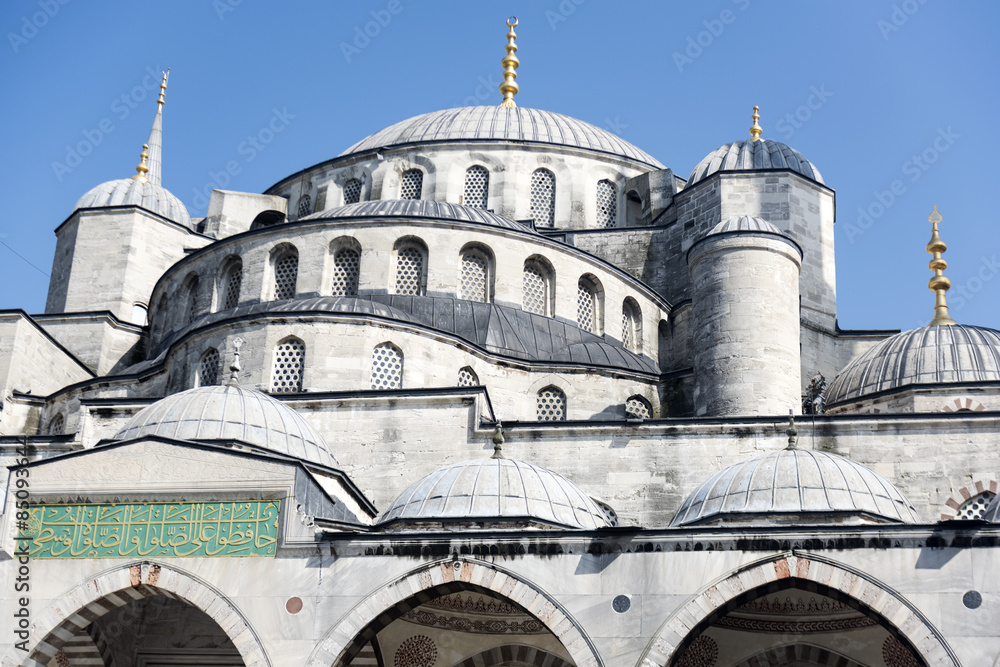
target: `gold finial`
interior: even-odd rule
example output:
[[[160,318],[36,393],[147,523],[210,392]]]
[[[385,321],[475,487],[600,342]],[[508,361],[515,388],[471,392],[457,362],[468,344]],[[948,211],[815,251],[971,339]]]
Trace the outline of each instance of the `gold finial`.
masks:
[[[751,142],[761,141],[760,135],[762,134],[762,129],[758,122],[760,117],[758,112],[759,110],[759,106],[754,106],[754,114],[752,115],[753,125],[750,129],[749,132],[752,137]]]
[[[168,77],[169,73],[169,67],[168,70],[162,72],[162,80],[160,86],[160,90],[159,97],[157,103],[161,108],[165,103],[165,93],[167,86]]]
[[[133,180],[143,182],[148,182],[146,175],[148,171],[147,163],[148,155],[148,144],[144,144],[140,163],[136,168],[137,174],[131,178]]]
[[[498,419],[492,440],[494,444],[494,452],[491,458],[494,459],[503,459],[502,446],[505,441],[503,434],[503,429],[502,424]]]
[[[945,294],[951,286],[950,280],[942,274],[948,263],[942,258],[942,254],[947,250],[947,246],[939,236],[938,225],[943,219],[935,206],[927,221],[932,222],[932,236],[926,247],[927,252],[932,254],[932,259],[927,266],[936,273],[928,282],[929,289],[935,293],[935,315],[929,326],[945,326],[958,324],[950,316]]]
[[[510,28],[507,34],[508,43],[505,48],[507,53],[502,62],[504,69],[503,80],[498,89],[503,95],[502,107],[516,107],[513,97],[517,94],[519,87],[515,80],[517,75],[516,70],[520,64],[516,55],[517,47],[515,43],[516,36],[514,29],[518,23],[517,17],[510,17],[505,24]]]

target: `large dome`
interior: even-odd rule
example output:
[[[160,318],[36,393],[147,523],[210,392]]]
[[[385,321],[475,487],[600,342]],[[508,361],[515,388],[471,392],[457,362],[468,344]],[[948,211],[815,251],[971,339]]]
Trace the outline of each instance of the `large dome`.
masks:
[[[581,489],[563,477],[547,469],[524,462],[500,458],[486,458],[453,464],[440,469],[424,477],[398,496],[379,517],[377,524],[396,522],[408,523],[515,524],[533,523],[556,528],[593,529],[609,526],[606,515]]]
[[[671,526],[691,526],[717,521],[772,521],[782,514],[802,524],[809,515],[826,522],[855,522],[863,515],[882,521],[909,523],[919,522],[912,506],[892,484],[871,470],[846,458],[825,452],[786,449],[760,455],[727,467],[702,484],[684,502],[671,522]]]
[[[820,171],[799,152],[781,143],[769,140],[731,142],[719,148],[708,155],[694,168],[689,177],[686,188],[718,172],[789,169],[819,183],[824,183]]]
[[[154,436],[185,440],[233,440],[300,459],[336,468],[337,463],[321,436],[297,413],[272,397],[255,391],[233,386],[205,386],[167,396],[138,412],[113,439],[120,440]]]
[[[827,390],[827,406],[906,386],[951,383],[979,383],[1000,381],[1000,331],[983,327],[953,325],[949,326],[928,326],[891,336],[875,345],[854,359],[838,374]]]
[[[78,200],[75,209],[95,208],[134,205],[145,209],[188,227],[192,225],[187,209],[180,200],[166,189],[149,181],[138,181],[131,179],[119,179],[100,184],[89,191]]]
[[[562,145],[585,149],[626,158],[659,169],[665,168],[657,160],[638,148],[607,131],[582,121],[561,114],[521,107],[480,106],[449,109],[416,116],[395,124],[367,137],[344,151],[341,156],[360,153],[386,147],[427,143],[469,141],[506,141]]]
[[[482,209],[444,202],[429,200],[379,200],[362,202],[340,206],[305,216],[299,220],[342,218],[346,219],[367,217],[418,218],[442,220],[454,220],[535,233],[532,227]]]

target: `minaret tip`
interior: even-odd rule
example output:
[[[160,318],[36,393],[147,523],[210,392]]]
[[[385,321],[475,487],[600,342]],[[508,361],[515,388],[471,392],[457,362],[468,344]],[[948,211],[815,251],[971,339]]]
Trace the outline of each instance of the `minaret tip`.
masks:
[[[935,275],[928,282],[929,289],[935,293],[935,314],[929,326],[948,326],[958,324],[950,316],[945,294],[951,287],[950,280],[942,274],[949,264],[941,256],[948,248],[939,235],[938,225],[943,219],[935,204],[932,212],[927,219],[932,225],[932,236],[926,247],[927,252],[933,255],[928,265]]]
[[[140,182],[148,182],[146,175],[149,170],[147,165],[149,144],[144,144],[139,165],[136,168],[136,175],[132,176],[132,180]]]
[[[762,128],[759,124],[760,115],[759,114],[759,106],[753,106],[754,114],[752,115],[753,125],[749,131],[751,137],[751,142],[762,141],[760,136],[762,133]]]
[[[519,87],[515,80],[517,76],[516,71],[519,65],[519,61],[516,55],[517,47],[515,43],[516,36],[514,29],[518,24],[517,17],[508,18],[506,24],[509,29],[507,35],[508,42],[505,48],[507,53],[502,60],[504,71],[503,75],[504,81],[499,85],[499,90],[503,95],[502,107],[516,107],[513,97],[518,93]]]

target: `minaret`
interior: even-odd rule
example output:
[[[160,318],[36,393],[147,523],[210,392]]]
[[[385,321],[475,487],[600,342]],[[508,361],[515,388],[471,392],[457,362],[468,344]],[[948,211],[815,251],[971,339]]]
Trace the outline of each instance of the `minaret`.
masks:
[[[513,97],[518,93],[519,87],[515,80],[517,76],[516,71],[519,65],[519,61],[516,55],[517,47],[515,43],[516,35],[513,28],[518,25],[517,17],[510,17],[506,23],[509,29],[507,35],[506,56],[501,60],[504,68],[503,80],[498,89],[503,95],[502,107],[516,107]]]
[[[148,169],[145,177],[155,185],[162,185],[161,180],[162,125],[162,112],[165,101],[165,94],[169,73],[169,69],[163,72],[156,112],[147,144],[148,148]]]
[[[948,326],[958,324],[950,316],[945,294],[950,288],[951,284],[949,279],[942,274],[948,263],[942,258],[942,254],[947,250],[947,246],[939,236],[938,225],[943,219],[935,206],[927,221],[932,222],[932,236],[926,247],[927,252],[932,254],[932,259],[929,263],[929,267],[935,274],[928,282],[929,289],[935,293],[935,316],[928,326]]]

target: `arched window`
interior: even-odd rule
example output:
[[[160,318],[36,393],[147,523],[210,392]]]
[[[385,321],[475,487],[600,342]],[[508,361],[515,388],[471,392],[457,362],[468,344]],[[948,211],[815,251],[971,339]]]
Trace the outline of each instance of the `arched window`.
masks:
[[[370,384],[372,389],[380,390],[385,389],[398,389],[402,388],[403,355],[400,349],[391,343],[386,342],[374,347],[372,355]]]
[[[184,295],[185,293],[184,311],[185,323],[190,323],[197,317],[198,311],[198,302],[200,282],[198,275],[191,275],[187,280],[185,284]]]
[[[596,278],[590,275],[586,275],[581,277],[578,283],[577,323],[580,328],[586,331],[600,335],[602,334],[603,309],[602,305],[603,291]]]
[[[422,193],[422,188],[423,172],[418,169],[411,169],[406,171],[402,174],[400,186],[400,199],[421,199]]]
[[[362,182],[358,179],[349,179],[344,185],[343,189],[344,205],[349,204],[358,203],[360,200],[362,188]]]
[[[489,173],[487,169],[481,166],[477,165],[469,168],[466,172],[463,198],[462,203],[466,206],[483,209],[487,208],[488,199],[489,177]]]
[[[358,292],[360,261],[360,253],[355,249],[348,247],[342,247],[334,253],[334,262],[332,296],[356,296]]]
[[[220,372],[220,355],[217,349],[211,347],[202,355],[199,367],[197,382],[197,386],[208,386],[220,384],[219,380]]]
[[[478,248],[469,248],[462,251],[459,282],[459,298],[479,302],[487,302],[491,301],[492,283],[492,268],[490,259],[484,251]]]
[[[536,400],[536,415],[537,421],[566,421],[566,396],[559,388],[550,385],[540,390],[537,395]]]
[[[991,502],[997,495],[989,491],[985,491],[970,498],[961,505],[958,509],[955,518],[961,520],[967,520],[982,519]]]
[[[652,413],[650,404],[644,397],[637,395],[627,398],[625,405],[625,413],[628,418],[646,419],[650,418]]]
[[[531,177],[530,200],[531,214],[536,226],[549,227],[554,227],[555,199],[555,178],[553,173],[546,169],[538,169],[533,172]]]
[[[146,326],[148,323],[148,309],[146,305],[141,303],[134,303],[132,311],[132,322],[141,326]]]
[[[285,339],[278,344],[274,352],[274,360],[272,374],[271,389],[272,393],[297,393],[302,391],[305,360],[305,344],[297,338],[291,337]]]
[[[638,354],[642,352],[641,310],[636,302],[630,297],[624,301],[622,309],[622,335],[621,339],[624,347],[628,350]]]
[[[404,295],[424,295],[426,284],[425,264],[426,250],[420,243],[411,241],[398,244],[396,251],[395,286],[394,293]]]
[[[617,192],[615,187],[611,181],[605,179],[598,182],[596,202],[597,206],[597,221],[598,227],[607,228],[615,227],[617,223]]]
[[[523,272],[522,299],[522,306],[525,311],[547,316],[551,314],[552,277],[551,270],[539,258],[532,258],[525,262]]]
[[[478,386],[480,382],[478,377],[471,367],[464,367],[459,370],[457,384],[458,387],[465,387]]]
[[[240,301],[241,293],[243,268],[241,260],[234,260],[226,270],[222,283],[220,287],[223,292],[223,301],[222,310],[228,310],[237,307]]]
[[[58,435],[63,434],[65,426],[64,427],[65,422],[62,414],[56,414],[49,423],[48,432],[51,435]]]
[[[312,203],[310,194],[304,194],[299,200],[297,210],[297,217],[300,218],[312,213]]]
[[[297,252],[293,250],[289,250],[278,257],[274,264],[274,300],[281,300],[294,298],[296,294],[296,289],[298,265],[298,256]]]

